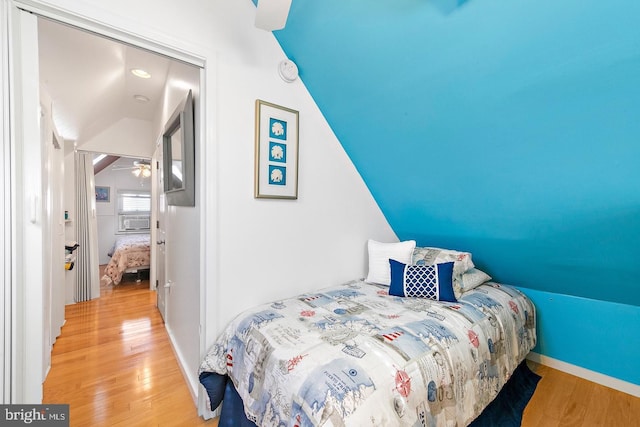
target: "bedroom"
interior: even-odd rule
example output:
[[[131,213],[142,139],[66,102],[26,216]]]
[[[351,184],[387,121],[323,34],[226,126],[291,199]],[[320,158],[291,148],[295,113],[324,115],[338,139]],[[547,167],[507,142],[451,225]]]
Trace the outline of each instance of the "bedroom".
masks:
[[[99,265],[104,268],[104,274],[100,275],[102,285],[115,285],[132,280],[140,281],[144,277],[149,278],[151,263],[151,242],[150,238],[152,201],[151,196],[151,172],[150,159],[141,159],[120,157],[104,169],[97,171],[95,166],[100,154],[94,160],[95,184],[107,197],[96,200],[96,207]]]
[[[451,60],[440,74],[412,77],[409,91],[393,86],[409,80],[394,73],[425,67],[415,55],[407,54],[408,64],[399,49],[387,59],[370,52],[371,63],[357,56],[359,67],[334,60],[327,48],[305,39],[309,53],[317,56],[317,64],[282,40],[288,55],[298,63],[307,92],[299,81],[288,86],[277,77],[276,66],[285,56],[271,36],[253,29],[251,2],[188,3],[180,10],[152,10],[116,1],[107,14],[93,1],[80,2],[69,9],[152,39],[176,43],[207,58],[208,130],[206,216],[204,251],[211,262],[199,274],[211,292],[203,292],[202,307],[218,307],[219,301],[238,301],[234,306],[223,304],[215,315],[202,313],[203,343],[210,343],[218,330],[234,313],[262,301],[288,296],[302,286],[308,289],[362,275],[365,267],[364,243],[368,237],[386,241],[409,237],[469,250],[486,270],[501,280],[530,288],[541,313],[541,354],[579,368],[637,385],[638,369],[631,355],[637,353],[637,344],[618,338],[632,332],[638,318],[638,285],[632,270],[636,256],[638,191],[630,186],[638,181],[635,165],[637,128],[628,123],[628,115],[638,112],[634,49],[625,36],[633,27],[626,21],[637,12],[629,2],[600,4],[533,2],[519,4],[526,16],[498,3],[473,0],[446,15],[432,9],[417,13],[422,2],[407,1],[393,14],[370,9],[373,16],[405,14],[431,22],[433,34],[417,37]],[[573,118],[590,124],[561,129],[577,138],[564,145],[542,133],[554,117],[572,118],[579,110],[558,102],[554,111],[533,103],[530,114],[507,103],[492,120],[479,113],[490,110],[478,101],[501,95],[494,80],[479,82],[477,94],[466,85],[474,84],[467,60],[480,62],[488,72],[501,64],[496,55],[506,55],[515,68],[499,78],[517,86],[517,75],[542,84],[526,56],[539,60],[547,50],[533,43],[541,36],[533,30],[545,28],[549,52],[560,30],[600,39],[587,43],[602,55],[566,58],[579,69],[593,62],[611,72],[600,83],[626,83],[619,88],[629,95],[579,79],[565,87],[569,93],[558,92],[559,99],[573,99],[585,87],[599,89],[598,98],[610,102],[602,119],[584,115]],[[253,102],[260,98],[301,111],[300,196],[296,203],[253,200]],[[446,185],[399,191],[413,179],[394,167],[415,171],[421,168],[407,159],[452,158],[458,171],[470,166],[486,166],[482,175],[444,174]],[[444,153],[418,142],[393,147],[403,161],[388,162],[388,157],[374,155],[383,148],[370,149],[373,142],[422,140],[398,131],[421,121],[407,114],[434,117],[415,131],[443,141]],[[341,99],[338,107],[326,96],[339,95],[356,81],[369,88],[378,87],[392,89],[373,103],[361,93],[351,95],[352,104]],[[620,277],[619,291],[606,294],[591,281],[602,277],[594,271]],[[296,28],[295,18],[301,5],[294,3],[287,30],[311,38],[321,30],[307,22],[303,29]],[[381,117],[393,119],[398,132],[382,132],[374,138],[364,131]],[[577,343],[590,341],[593,333],[604,340],[601,353],[581,351]],[[519,44],[524,56],[515,55],[518,50],[499,50],[489,43],[496,38]],[[596,325],[563,318],[565,313],[595,313]],[[439,86],[430,97],[412,93],[417,81]],[[587,137],[604,134],[615,121],[615,134],[603,144]],[[556,59],[576,50],[576,45],[557,46]],[[506,136],[530,135],[532,140],[509,145]],[[376,177],[379,170],[389,170],[388,177],[407,179],[401,183]],[[467,204],[490,202],[492,210],[467,209]],[[490,28],[502,28],[522,38],[495,35]],[[416,197],[417,191],[431,192],[433,188],[439,198]],[[585,241],[584,227],[603,248]],[[415,174],[415,181],[429,183],[434,176]],[[563,22],[581,23],[590,29],[561,26]],[[287,271],[278,268],[277,259],[287,259]],[[486,120],[493,128],[480,132],[478,126]],[[308,271],[315,271],[309,282],[301,285],[299,277],[309,277]],[[176,41],[161,35],[169,27]],[[591,29],[593,21],[608,27]],[[246,285],[242,283],[266,283],[278,286]],[[465,40],[478,42],[472,46],[461,45]],[[249,260],[256,268],[242,269]],[[353,48],[365,54],[366,45]],[[338,74],[323,69],[330,64]],[[578,97],[576,103],[593,107]],[[390,116],[393,110],[408,116]],[[578,9],[584,20],[573,17]],[[354,121],[361,125],[345,130]],[[182,25],[173,25],[177,15]]]

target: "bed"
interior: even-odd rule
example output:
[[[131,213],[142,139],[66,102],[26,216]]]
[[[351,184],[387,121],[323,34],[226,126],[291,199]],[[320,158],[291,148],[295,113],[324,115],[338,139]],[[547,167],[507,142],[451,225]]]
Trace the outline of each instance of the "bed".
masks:
[[[123,235],[118,237],[108,254],[111,258],[105,270],[105,273],[102,279],[106,284],[118,285],[121,281],[124,273],[129,272],[137,272],[143,270],[148,270],[150,266],[150,234],[132,234],[130,235]]]
[[[223,399],[220,425],[299,426],[392,426],[469,425],[495,397],[516,368],[536,343],[535,309],[531,301],[518,289],[481,278],[479,283],[464,289],[464,275],[478,272],[470,262],[457,270],[453,267],[465,264],[460,255],[450,254],[458,261],[422,266],[438,270],[440,265],[448,264],[449,277],[458,282],[455,294],[449,301],[409,295],[397,295],[391,264],[391,285],[371,283],[371,273],[367,278],[259,306],[236,317],[221,334],[202,361],[199,376],[209,395],[211,409],[215,409]],[[406,279],[409,263],[417,264],[415,256],[404,268],[402,278]],[[224,425],[231,417],[240,421]]]

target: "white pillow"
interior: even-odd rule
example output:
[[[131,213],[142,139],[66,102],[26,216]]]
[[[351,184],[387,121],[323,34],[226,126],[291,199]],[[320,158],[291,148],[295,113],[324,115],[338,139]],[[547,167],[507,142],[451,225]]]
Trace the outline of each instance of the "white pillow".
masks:
[[[389,259],[393,259],[404,264],[411,264],[414,249],[417,241],[413,240],[394,243],[383,243],[372,240],[368,240],[369,270],[366,282],[381,284],[389,286],[391,280]]]

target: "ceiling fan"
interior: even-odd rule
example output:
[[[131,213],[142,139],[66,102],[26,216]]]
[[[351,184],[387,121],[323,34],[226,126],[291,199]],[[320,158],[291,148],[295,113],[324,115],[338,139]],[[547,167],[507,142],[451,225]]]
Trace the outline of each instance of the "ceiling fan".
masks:
[[[258,28],[270,31],[278,30],[284,28],[287,20],[292,0],[258,0],[256,13],[255,26]]]
[[[143,178],[147,178],[151,176],[151,163],[147,160],[133,160],[133,166],[127,167],[126,166],[120,167],[115,167],[111,170],[131,170],[132,174],[138,177]]]

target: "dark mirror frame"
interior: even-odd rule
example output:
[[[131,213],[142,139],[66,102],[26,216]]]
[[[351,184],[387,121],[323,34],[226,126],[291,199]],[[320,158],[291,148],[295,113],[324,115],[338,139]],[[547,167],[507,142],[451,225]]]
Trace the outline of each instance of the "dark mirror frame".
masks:
[[[187,206],[195,206],[195,153],[193,100],[192,91],[190,90],[185,98],[177,107],[167,122],[163,134],[163,171],[164,191],[168,205]],[[173,161],[172,154],[171,138],[176,132],[180,132],[182,147],[181,146],[182,164],[182,186],[175,186],[173,177],[172,168]]]

